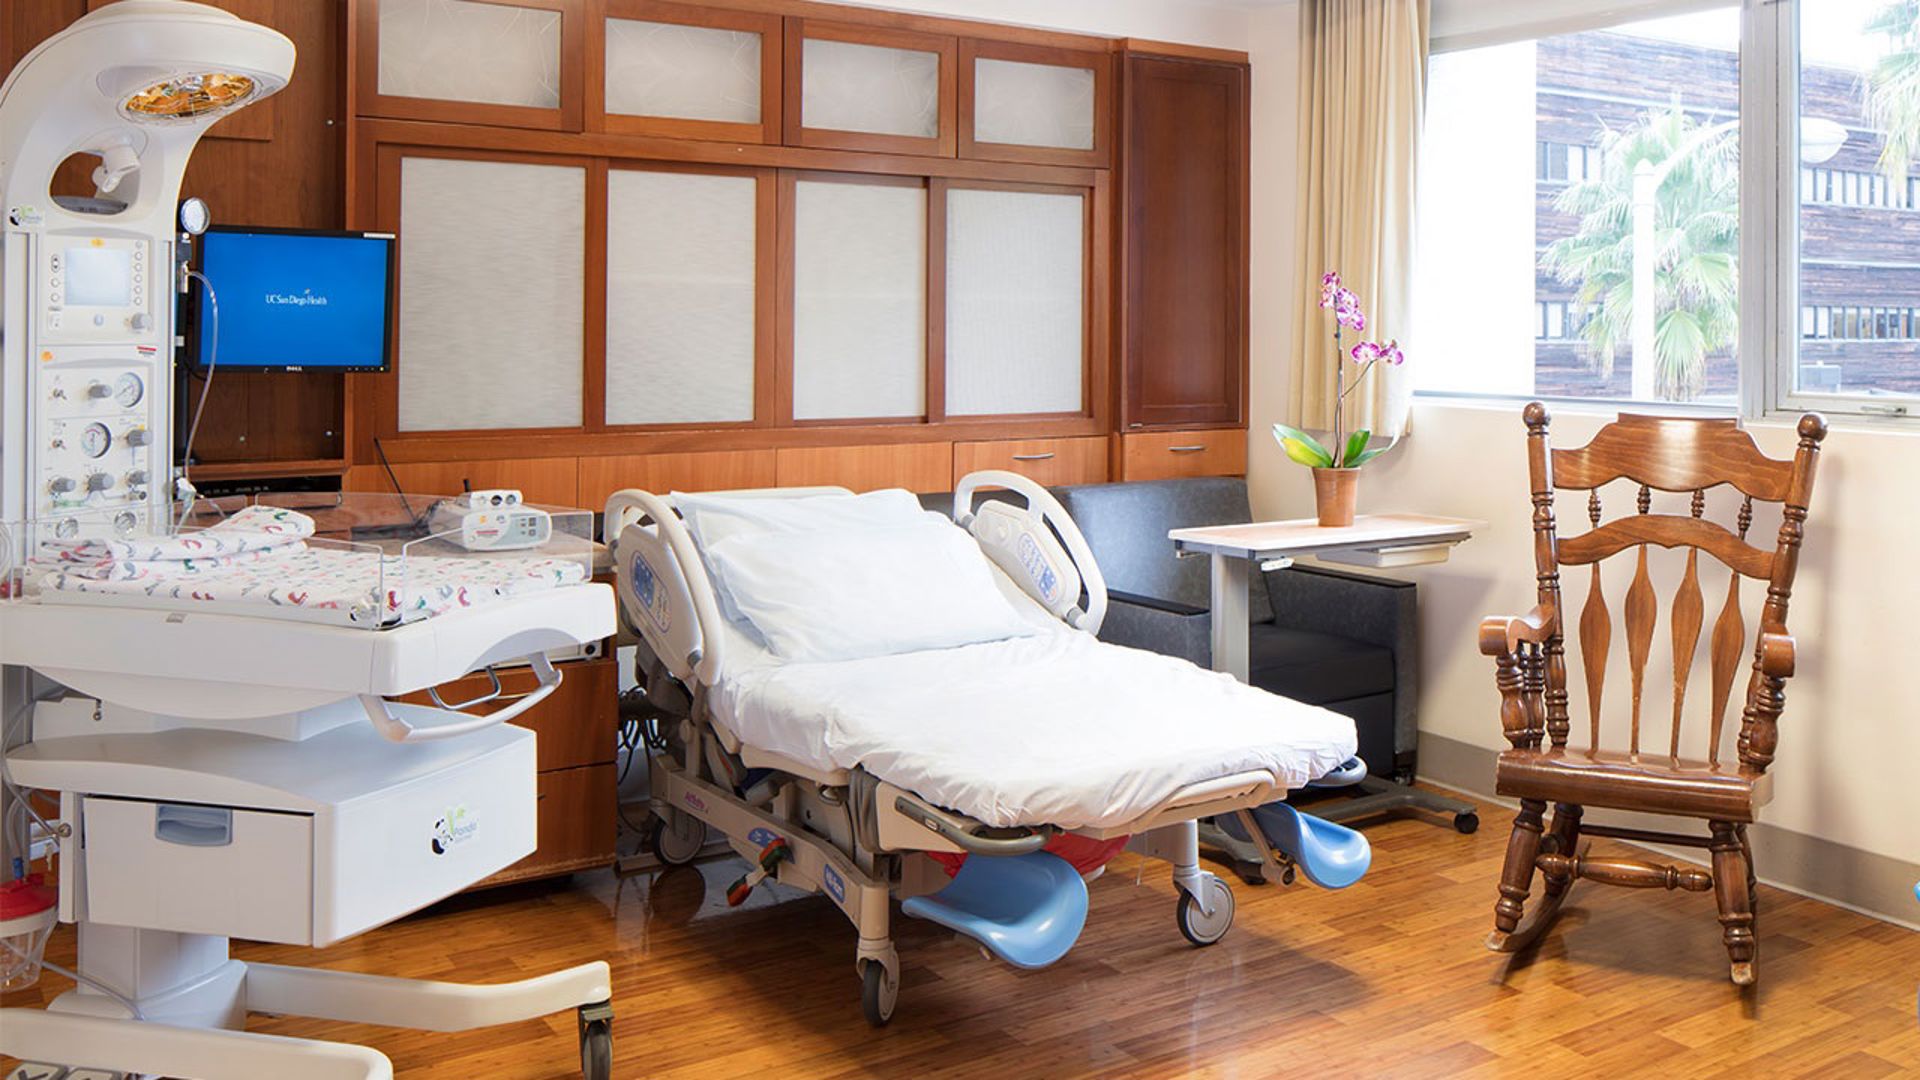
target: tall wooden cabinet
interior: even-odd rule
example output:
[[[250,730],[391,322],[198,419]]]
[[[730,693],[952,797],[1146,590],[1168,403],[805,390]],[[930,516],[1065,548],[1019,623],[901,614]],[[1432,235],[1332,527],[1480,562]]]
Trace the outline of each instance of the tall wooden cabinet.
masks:
[[[1126,60],[1122,112],[1121,430],[1125,433],[1158,428],[1240,426],[1246,425],[1248,218],[1248,69],[1245,64],[1129,52]]]

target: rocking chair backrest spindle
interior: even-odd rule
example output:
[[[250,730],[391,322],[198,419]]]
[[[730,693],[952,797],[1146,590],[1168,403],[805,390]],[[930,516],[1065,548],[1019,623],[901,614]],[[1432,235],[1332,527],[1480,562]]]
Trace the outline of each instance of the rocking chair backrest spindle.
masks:
[[[1612,615],[1601,587],[1600,562],[1633,548],[1637,565],[1622,606],[1629,675],[1629,736],[1631,753],[1641,753],[1645,677],[1660,605],[1648,569],[1648,546],[1686,549],[1685,567],[1667,615],[1674,662],[1668,756],[1679,757],[1682,713],[1707,606],[1698,575],[1701,551],[1731,569],[1728,591],[1709,632],[1709,762],[1718,764],[1726,712],[1748,629],[1740,606],[1743,577],[1767,582],[1737,745],[1742,769],[1763,774],[1773,760],[1785,677],[1791,674],[1793,644],[1785,624],[1825,421],[1814,413],[1800,418],[1795,456],[1786,461],[1765,457],[1736,420],[1622,415],[1581,448],[1551,449],[1548,410],[1537,401],[1526,408],[1539,611],[1547,632],[1542,641],[1518,649],[1514,671],[1502,674],[1519,682],[1526,718],[1508,729],[1517,746],[1539,747],[1543,735],[1555,749],[1567,746],[1570,728],[1560,567],[1590,565],[1590,584],[1576,626],[1590,714],[1591,746],[1599,748],[1607,661],[1612,643]],[[1564,539],[1557,532],[1554,503],[1560,489],[1587,490],[1588,530]],[[1771,552],[1748,541],[1755,501],[1781,504],[1782,523]],[[1604,522],[1600,488],[1619,479],[1638,485],[1635,512]],[[1706,492],[1724,483],[1742,497],[1734,530],[1706,518]],[[1691,494],[1687,514],[1652,513],[1653,490]]]

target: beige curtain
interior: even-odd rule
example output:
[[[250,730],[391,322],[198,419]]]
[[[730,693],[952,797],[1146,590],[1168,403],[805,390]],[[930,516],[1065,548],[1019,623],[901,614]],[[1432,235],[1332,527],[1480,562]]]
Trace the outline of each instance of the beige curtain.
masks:
[[[1369,319],[1365,339],[1408,343],[1417,161],[1423,116],[1428,47],[1429,0],[1301,0],[1301,22],[1298,259],[1296,296],[1285,299],[1296,311],[1289,418],[1296,426],[1323,431],[1332,428],[1336,396],[1332,313],[1317,306],[1322,273],[1335,269],[1359,299]],[[1371,428],[1380,437],[1404,433],[1412,393],[1407,368],[1380,364],[1346,400],[1345,429]],[[1407,365],[1431,361],[1413,352]],[[1358,336],[1348,331],[1344,343],[1350,349]],[[1349,380],[1360,369],[1347,361]]]

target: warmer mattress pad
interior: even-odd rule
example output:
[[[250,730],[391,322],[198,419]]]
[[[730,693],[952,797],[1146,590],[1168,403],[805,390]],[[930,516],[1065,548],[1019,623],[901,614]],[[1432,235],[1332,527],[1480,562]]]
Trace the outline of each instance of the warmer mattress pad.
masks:
[[[710,699],[718,717],[744,742],[826,770],[859,768],[937,804],[997,827],[1050,824],[1066,828],[1110,828],[1137,819],[1189,785],[1255,769],[1267,769],[1295,788],[1339,766],[1356,752],[1355,728],[1347,717],[1261,691],[1176,658],[1110,644],[1057,626],[1038,634],[952,648],[832,662],[783,664],[763,653],[722,673]]]

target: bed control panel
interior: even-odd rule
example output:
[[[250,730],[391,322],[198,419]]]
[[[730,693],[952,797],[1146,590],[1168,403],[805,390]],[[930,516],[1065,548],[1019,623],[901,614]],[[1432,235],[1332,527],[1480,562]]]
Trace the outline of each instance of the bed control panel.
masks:
[[[1081,594],[1082,579],[1069,555],[1033,513],[1004,502],[990,501],[980,504],[968,527],[988,557],[1051,613],[1062,618],[1073,609]]]

